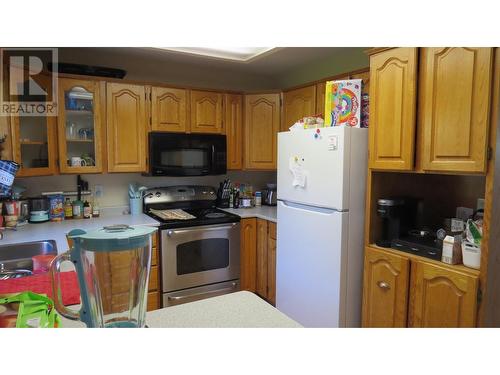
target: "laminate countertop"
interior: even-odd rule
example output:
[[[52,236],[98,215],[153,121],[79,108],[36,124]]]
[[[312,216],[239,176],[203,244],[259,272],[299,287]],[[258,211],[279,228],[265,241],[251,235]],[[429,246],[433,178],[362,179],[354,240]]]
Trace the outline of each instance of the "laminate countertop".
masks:
[[[16,229],[18,230],[4,230],[4,237],[0,242],[0,252],[3,245],[45,240],[55,240],[58,253],[65,253],[68,249],[66,234],[75,229],[92,230],[115,224],[125,224],[131,226],[160,226],[159,222],[144,214],[135,215],[113,214],[102,215],[98,218],[70,220],[66,220],[59,222],[50,222],[34,224],[27,224]]]
[[[165,308],[148,312],[146,316],[146,325],[151,328],[297,328],[302,326],[251,292],[241,291],[189,303]],[[66,328],[85,328],[85,324],[79,321],[74,321],[62,318],[61,327]]]
[[[255,217],[274,222],[277,222],[277,206],[257,206],[250,208],[221,208],[221,210],[240,216],[242,218],[250,218]]]

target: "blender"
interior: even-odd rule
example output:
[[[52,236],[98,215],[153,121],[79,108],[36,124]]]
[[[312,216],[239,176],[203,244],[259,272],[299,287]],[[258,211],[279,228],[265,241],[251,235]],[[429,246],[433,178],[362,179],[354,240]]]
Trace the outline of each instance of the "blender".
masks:
[[[69,319],[82,321],[89,327],[144,327],[147,304],[147,291],[151,260],[152,235],[157,229],[153,227],[140,226],[132,227],[125,225],[113,225],[90,231],[86,231],[79,229],[72,230],[67,236],[73,240],[73,246],[68,252],[58,255],[51,264],[51,274],[55,307],[60,314]],[[65,260],[73,263],[76,270],[80,290],[81,304],[80,311],[62,305],[60,282],[59,278],[61,265]]]

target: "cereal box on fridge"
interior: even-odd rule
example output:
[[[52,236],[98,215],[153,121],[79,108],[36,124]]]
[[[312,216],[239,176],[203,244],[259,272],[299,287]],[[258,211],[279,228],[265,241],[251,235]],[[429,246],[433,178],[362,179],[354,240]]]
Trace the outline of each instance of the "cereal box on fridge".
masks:
[[[325,126],[341,126],[360,127],[361,125],[360,117],[361,97],[361,79],[357,79],[351,80],[330,81],[326,82],[325,105]]]

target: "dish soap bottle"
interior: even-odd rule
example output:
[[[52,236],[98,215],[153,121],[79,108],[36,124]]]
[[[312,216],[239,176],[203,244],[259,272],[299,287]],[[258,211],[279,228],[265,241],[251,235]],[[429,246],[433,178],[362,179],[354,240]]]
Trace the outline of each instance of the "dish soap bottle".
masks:
[[[64,218],[65,220],[72,219],[73,217],[73,208],[69,197],[67,197],[65,201],[64,208]]]

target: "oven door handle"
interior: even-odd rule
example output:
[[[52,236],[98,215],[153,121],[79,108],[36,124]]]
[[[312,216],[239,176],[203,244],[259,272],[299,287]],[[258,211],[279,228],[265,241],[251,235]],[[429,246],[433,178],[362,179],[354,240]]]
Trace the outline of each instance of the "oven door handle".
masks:
[[[184,299],[190,298],[217,293],[233,290],[237,288],[238,284],[237,282],[232,282],[231,286],[209,291],[201,292],[198,293],[188,294],[180,296],[167,296],[168,300],[176,301],[180,301]]]
[[[181,234],[191,232],[202,231],[206,232],[207,231],[215,231],[234,228],[237,224],[238,223],[232,223],[229,225],[218,226],[210,227],[196,227],[184,229],[172,230],[167,230],[166,233],[168,237],[171,237],[176,234]]]

